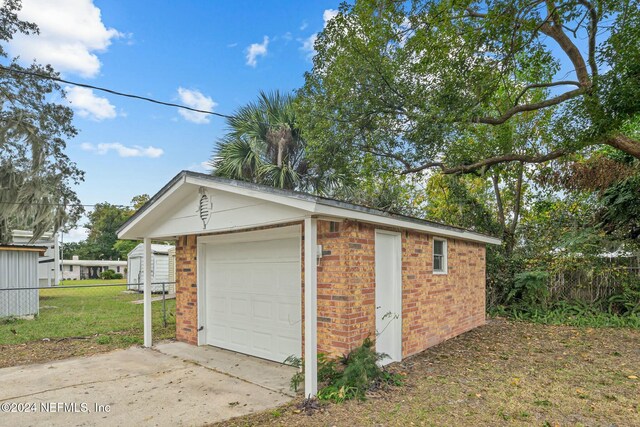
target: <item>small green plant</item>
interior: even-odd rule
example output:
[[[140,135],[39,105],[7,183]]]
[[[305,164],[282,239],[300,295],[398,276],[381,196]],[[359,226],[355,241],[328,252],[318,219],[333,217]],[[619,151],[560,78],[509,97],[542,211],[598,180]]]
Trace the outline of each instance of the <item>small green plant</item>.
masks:
[[[116,279],[115,275],[117,274],[112,270],[108,269],[100,273],[100,278],[104,280],[111,280]]]
[[[379,362],[388,356],[373,350],[373,341],[367,337],[360,347],[353,350],[339,361],[334,360],[323,354],[318,354],[318,381],[321,385],[317,397],[321,400],[327,400],[337,403],[356,398],[364,399],[368,391],[381,388],[388,385],[399,386],[403,385],[402,376],[391,372],[379,366]],[[294,356],[289,356],[283,363],[302,369],[291,378],[291,390],[297,391],[299,387],[304,381],[304,363],[301,358]]]
[[[102,345],[110,344],[112,342],[112,338],[110,336],[106,335],[101,335],[96,339],[96,343]]]

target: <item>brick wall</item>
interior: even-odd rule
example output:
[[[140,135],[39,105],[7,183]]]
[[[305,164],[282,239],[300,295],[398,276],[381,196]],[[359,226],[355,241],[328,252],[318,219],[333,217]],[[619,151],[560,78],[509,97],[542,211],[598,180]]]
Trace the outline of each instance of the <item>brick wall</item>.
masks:
[[[196,282],[197,264],[196,260],[197,250],[196,235],[179,237],[176,243],[176,340],[198,345],[197,332],[198,326],[197,319],[197,291]]]
[[[433,241],[432,236],[414,232],[403,232],[402,245],[403,307],[403,357],[409,356],[485,323],[485,245],[454,239],[447,239],[448,271],[447,275],[433,275],[432,270],[432,257]]]
[[[436,275],[432,274],[432,236],[422,233],[402,231],[403,335],[403,357],[410,355],[485,323],[485,246],[480,244],[448,238],[448,275]],[[333,355],[345,354],[362,343],[367,336],[375,338],[375,229],[379,227],[350,220],[332,224],[327,221],[318,221],[318,244],[322,245],[324,254],[318,265],[318,351]],[[179,237],[176,247],[177,279],[176,290],[177,340],[197,344],[196,236]],[[300,261],[302,265],[301,289],[302,311],[304,319],[304,243]],[[304,343],[304,321],[300,324]]]
[[[481,244],[452,239],[448,239],[448,275],[436,275],[432,274],[432,235],[405,230],[401,232],[402,240],[402,266],[403,300],[402,305],[403,357],[410,355],[485,323],[485,246]],[[330,222],[318,221],[318,242],[327,254],[319,261],[318,278],[318,351],[335,355],[346,353],[353,348],[359,346],[366,337],[375,338],[375,234],[376,226],[346,220],[338,224],[339,231],[329,232]]]

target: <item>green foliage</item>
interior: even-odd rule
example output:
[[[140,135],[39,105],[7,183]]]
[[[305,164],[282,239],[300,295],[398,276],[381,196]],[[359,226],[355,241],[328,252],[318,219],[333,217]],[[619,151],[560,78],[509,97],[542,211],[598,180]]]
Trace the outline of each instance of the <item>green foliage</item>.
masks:
[[[141,241],[123,240],[117,240],[113,246],[113,250],[117,253],[119,258],[125,260],[127,259],[128,255]]]
[[[402,377],[398,374],[392,373],[379,366],[378,362],[388,356],[384,354],[375,352],[373,348],[373,341],[367,338],[360,347],[353,350],[346,356],[341,359],[339,363],[323,354],[318,354],[318,382],[321,386],[317,395],[318,399],[332,401],[337,403],[356,398],[364,400],[368,391],[380,388],[388,385],[399,386],[403,384]],[[292,390],[297,391],[299,386],[304,383],[303,362],[299,357],[290,356],[283,362],[302,369],[292,377],[291,384]]]
[[[511,307],[500,306],[490,311],[490,316],[500,316],[507,317],[517,320],[543,324],[564,325],[583,327],[605,327],[628,328],[640,329],[640,315],[637,313],[630,313],[623,315],[606,312],[586,303],[576,302],[559,301],[545,309],[537,307],[533,308],[528,308],[523,306]]]
[[[131,214],[130,209],[110,204],[105,202],[97,204],[92,211],[87,214],[89,221],[85,226],[90,232],[86,240],[89,250],[88,256],[92,259],[114,259],[119,258],[120,254],[114,249],[114,245],[117,241],[117,231],[122,224],[126,221]]]
[[[0,243],[11,243],[13,229],[24,229],[33,231],[33,242],[46,232],[59,230],[65,224],[75,224],[84,210],[72,187],[84,179],[84,173],[65,155],[66,141],[78,133],[72,124],[73,113],[71,109],[55,99],[64,98],[63,89],[55,82],[35,77],[2,71],[0,77],[0,153]],[[3,66],[20,71],[25,71],[56,77],[60,76],[48,65],[44,66],[34,63],[23,69],[16,60],[7,57],[6,44],[17,34],[33,34],[38,32],[37,25],[19,20],[17,14],[21,7],[20,1],[10,0],[0,4],[0,20],[2,24],[0,31],[0,57],[5,60]]]
[[[304,88],[300,91],[301,123],[310,142],[339,157],[353,158],[359,152],[372,153],[402,169],[410,170],[417,166],[446,168],[469,165],[484,159],[496,158],[498,163],[511,161],[500,157],[508,154],[537,156],[559,149],[558,155],[578,151],[590,145],[607,144],[639,156],[638,139],[629,130],[629,123],[636,123],[640,109],[637,36],[640,31],[640,8],[637,0],[595,1],[591,11],[587,2],[556,3],[551,14],[544,2],[532,3],[525,0],[484,2],[479,1],[425,0],[402,2],[359,0],[340,7],[340,14],[331,20],[317,38],[313,68],[306,76]],[[574,72],[561,78],[571,82],[552,86],[563,63],[573,60]],[[529,141],[516,141],[510,133],[518,126],[528,127],[532,137]],[[573,42],[575,37],[586,37],[594,33],[593,44]],[[620,136],[632,138],[629,147],[622,146]],[[535,122],[544,115],[543,123]],[[515,127],[508,124],[519,120]]]
[[[599,203],[602,209],[598,212],[599,220],[599,226],[608,232],[614,234],[627,238],[640,240],[640,165],[636,174],[606,189],[599,198]]]
[[[100,273],[100,278],[106,280],[115,280],[122,279],[123,277],[122,273],[117,273],[112,270],[108,269]]]
[[[506,297],[505,303],[521,305],[527,307],[546,307],[550,293],[548,287],[548,283],[549,273],[544,271],[527,271],[515,274],[514,286]]]
[[[318,353],[317,357],[318,383],[325,383],[333,381],[338,374],[336,361],[328,357],[322,353]],[[304,383],[304,362],[302,358],[292,355],[285,359],[284,364],[299,368],[299,370],[292,378],[290,382],[290,386],[293,391],[298,391],[300,385]]]
[[[310,163],[306,155],[306,142],[298,126],[296,114],[293,103],[295,99],[290,95],[282,95],[277,91],[270,93],[261,92],[257,102],[247,104],[236,111],[232,118],[227,119],[228,130],[226,135],[218,141],[211,162],[214,175],[232,179],[247,181],[285,189],[313,192],[321,194],[330,192],[339,185],[339,177],[325,170],[321,170]]]
[[[611,296],[607,300],[608,305],[607,309],[610,314],[615,314],[624,316],[631,315],[640,316],[640,277],[636,276],[631,277],[627,276],[627,280],[623,280],[621,292]]]
[[[131,203],[134,209],[111,204],[106,202],[97,204],[87,216],[89,221],[85,226],[89,231],[86,241],[64,243],[64,259],[71,259],[75,254],[81,259],[127,259],[128,253],[138,245],[140,241],[117,240],[117,231],[124,222],[150,199],[146,193],[132,198]]]

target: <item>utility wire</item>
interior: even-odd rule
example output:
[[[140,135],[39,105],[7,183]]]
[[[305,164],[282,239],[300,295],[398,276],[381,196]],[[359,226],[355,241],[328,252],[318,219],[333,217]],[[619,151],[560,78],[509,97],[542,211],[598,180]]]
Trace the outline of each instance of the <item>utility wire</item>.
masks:
[[[58,82],[101,91],[115,95],[130,98],[141,100],[161,105],[168,106],[200,113],[207,114],[229,119],[233,119],[233,116],[206,110],[198,109],[179,104],[161,101],[151,98],[117,91],[102,87],[81,83],[71,81],[48,75],[0,65],[0,69],[10,73],[26,75],[30,76]]]
[[[99,205],[104,205],[103,203],[95,204],[68,204],[68,205],[57,203],[30,203],[32,202],[26,203],[20,202],[0,201],[0,204],[24,205],[39,206],[47,206],[70,207],[78,206],[87,207],[95,207]],[[114,205],[108,204],[112,207],[125,208],[132,208],[135,206],[127,205]]]

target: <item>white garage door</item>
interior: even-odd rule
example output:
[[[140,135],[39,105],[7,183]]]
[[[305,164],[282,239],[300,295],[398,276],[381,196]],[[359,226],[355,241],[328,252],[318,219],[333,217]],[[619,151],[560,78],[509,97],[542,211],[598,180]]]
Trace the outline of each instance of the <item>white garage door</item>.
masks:
[[[235,243],[231,242],[206,244],[206,256],[205,278],[206,322],[206,340],[208,344],[280,362],[292,355],[301,356],[301,303],[300,236],[283,238],[278,238],[277,232],[272,232],[274,236],[264,240]]]

